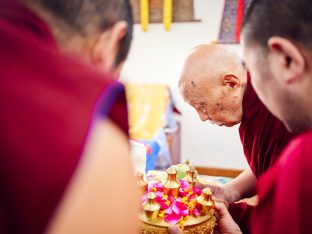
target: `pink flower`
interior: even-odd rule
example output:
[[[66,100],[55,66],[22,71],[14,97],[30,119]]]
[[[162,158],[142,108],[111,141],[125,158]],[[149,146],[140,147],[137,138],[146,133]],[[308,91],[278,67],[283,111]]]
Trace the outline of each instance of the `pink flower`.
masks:
[[[181,186],[179,190],[179,196],[182,197],[186,196],[188,194],[189,190],[189,186],[188,182],[184,180],[180,180]]]
[[[173,225],[177,224],[181,219],[183,216],[179,214],[175,214],[170,206],[169,208],[165,210],[165,221],[170,224]]]
[[[163,186],[161,182],[156,182],[158,183],[153,183],[148,185],[148,192],[158,192],[156,191],[160,192],[163,192]]]
[[[198,196],[200,196],[202,194],[202,190],[198,188],[195,186],[193,188],[193,192]]]
[[[195,217],[196,215],[196,217],[200,215],[200,213],[196,207],[195,207],[192,212]]]
[[[182,186],[179,190],[179,195],[180,197],[184,197],[187,196],[189,191],[185,188],[182,188]]]
[[[164,198],[167,196],[163,196],[159,197],[157,195],[156,200],[161,206],[161,208],[159,209],[163,210],[167,209],[171,204],[172,202],[168,199]]]
[[[184,216],[189,215],[189,213],[188,206],[182,202],[177,199],[173,204],[172,209],[172,211],[176,214],[182,215]]]
[[[181,188],[189,188],[189,184],[188,181],[184,180],[180,180],[181,186]]]
[[[159,198],[163,198],[163,194],[164,196],[163,192],[156,191],[158,192],[155,192],[156,197]]]
[[[182,215],[170,214],[172,215],[169,215],[165,216],[165,221],[170,224],[173,225],[177,224],[181,219],[182,217]]]
[[[170,207],[165,210],[165,214],[169,214],[167,215],[173,214],[172,208]]]
[[[182,200],[178,198],[173,204],[172,207],[167,208],[165,211],[165,221],[172,225],[176,224],[184,217],[188,215],[189,215],[189,211],[187,205],[180,201]]]

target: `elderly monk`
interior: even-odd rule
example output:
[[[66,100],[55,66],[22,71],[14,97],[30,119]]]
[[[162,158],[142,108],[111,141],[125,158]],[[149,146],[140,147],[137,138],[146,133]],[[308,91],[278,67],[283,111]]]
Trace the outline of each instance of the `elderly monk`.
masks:
[[[214,196],[231,203],[255,194],[255,187],[258,178],[273,165],[281,151],[293,136],[286,129],[282,123],[272,115],[259,99],[251,85],[250,80],[239,56],[225,46],[212,44],[213,45],[202,45],[194,48],[186,60],[181,76],[179,87],[182,95],[185,101],[194,107],[202,121],[208,120],[221,126],[223,125],[229,127],[240,123],[239,132],[245,155],[251,168],[244,172],[232,181],[220,187],[212,186],[214,192]],[[245,202],[237,204],[230,204],[230,211],[235,219],[240,225],[242,229],[246,230],[248,222],[248,207]]]
[[[124,88],[112,75],[102,73],[64,53],[66,47],[60,46],[61,36],[71,35],[72,41],[67,43],[68,47],[76,43],[81,49],[87,48],[91,56],[76,54],[76,58],[91,59],[111,72],[118,71],[118,64],[122,63],[127,53],[127,41],[131,39],[131,11],[127,0],[29,0],[24,2],[13,0],[0,0],[0,39],[1,119],[0,176],[0,233],[128,233],[137,233],[137,197],[135,180],[131,180],[132,174],[127,136],[127,115]],[[57,30],[54,25],[62,25],[62,31]]]
[[[277,234],[292,233],[311,233],[312,188],[311,184],[312,168],[312,98],[311,94],[312,84],[312,27],[312,9],[310,0],[282,0],[278,1],[270,0],[259,0],[252,3],[243,23],[242,36],[243,57],[246,65],[250,70],[253,84],[260,98],[272,113],[283,122],[288,129],[299,134],[289,144],[283,151],[277,162],[259,179],[258,184],[259,204],[253,209],[250,225],[251,233],[273,233]],[[241,233],[223,205],[218,205],[217,208],[220,216],[219,225],[220,233]]]

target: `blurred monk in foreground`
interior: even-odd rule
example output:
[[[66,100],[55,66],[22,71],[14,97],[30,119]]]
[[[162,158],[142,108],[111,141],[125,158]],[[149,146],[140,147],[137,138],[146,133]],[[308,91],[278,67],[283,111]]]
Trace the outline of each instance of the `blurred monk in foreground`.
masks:
[[[124,87],[115,79],[128,52],[132,35],[132,22],[130,6],[128,0],[29,0],[25,1],[9,0],[0,0],[0,44],[1,114],[0,193],[0,233],[24,233],[28,234],[55,233],[137,233],[138,195],[129,156],[127,113]],[[96,69],[87,64],[91,62],[102,69]]]

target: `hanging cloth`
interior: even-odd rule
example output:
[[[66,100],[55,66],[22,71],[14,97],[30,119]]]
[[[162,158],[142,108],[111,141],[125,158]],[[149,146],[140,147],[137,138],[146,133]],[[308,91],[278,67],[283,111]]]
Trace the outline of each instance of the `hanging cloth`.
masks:
[[[142,30],[145,32],[148,30],[149,20],[149,0],[140,0],[140,21]]]
[[[239,43],[240,41],[240,33],[244,14],[245,14],[246,10],[249,6],[251,4],[252,0],[225,0],[224,7],[223,16],[222,18],[220,30],[218,42],[221,43],[227,44],[234,43]]]

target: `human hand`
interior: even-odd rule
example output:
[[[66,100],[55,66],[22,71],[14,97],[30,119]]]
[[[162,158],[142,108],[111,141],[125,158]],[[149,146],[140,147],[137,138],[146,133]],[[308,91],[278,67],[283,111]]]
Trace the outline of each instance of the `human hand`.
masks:
[[[215,233],[220,234],[242,234],[242,233],[238,225],[237,225],[228,211],[226,205],[225,207],[224,203],[217,203],[219,202],[215,203],[215,208],[217,219],[217,225],[215,229]],[[179,234],[177,233],[172,233],[175,234]]]
[[[182,234],[183,233],[181,229],[178,227],[173,225],[168,228],[168,233],[171,234]]]
[[[211,189],[213,195],[213,199],[218,202],[223,202],[228,208],[228,203],[230,203],[238,201],[240,199],[240,195],[233,187],[226,184],[227,185],[222,186],[207,184],[206,185],[199,183],[197,183],[196,186],[201,189],[207,188],[207,187]]]
[[[214,233],[221,234],[242,234],[242,233],[239,227],[234,221],[228,211],[224,203],[218,203],[218,201],[215,205],[215,209],[217,218],[217,225]],[[183,233],[181,229],[179,227],[175,226],[170,226],[168,229],[169,234],[181,234]]]

